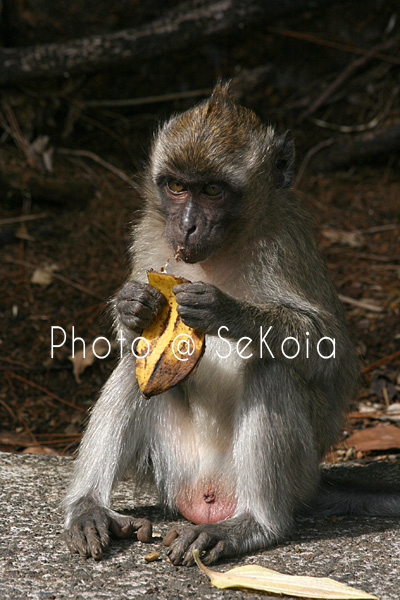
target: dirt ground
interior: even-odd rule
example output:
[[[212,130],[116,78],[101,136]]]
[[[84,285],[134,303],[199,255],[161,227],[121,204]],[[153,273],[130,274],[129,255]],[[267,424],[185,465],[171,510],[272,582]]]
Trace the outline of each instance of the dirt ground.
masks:
[[[308,158],[312,148],[317,156],[320,142],[350,139],[364,129],[369,130],[400,121],[399,82],[400,65],[385,58],[371,58],[345,81],[314,114],[299,122],[300,115],[360,54],[323,44],[328,40],[368,49],[398,32],[398,24],[387,33],[395,3],[377,4],[362,17],[349,5],[344,24],[335,8],[274,24],[275,32],[260,28],[208,42],[181,55],[118,72],[31,83],[3,90],[0,126],[0,355],[0,450],[71,454],[76,449],[89,409],[116,362],[116,350],[108,359],[95,361],[76,379],[70,359],[72,329],[89,343],[99,336],[112,336],[107,301],[125,281],[129,267],[128,253],[131,224],[141,216],[140,182],[134,178],[143,165],[151,135],[160,119],[205,97],[179,98],[188,91],[210,89],[218,76],[243,79],[247,71],[262,66],[270,71],[253,85],[243,85],[241,100],[282,131],[290,126],[297,142],[298,174],[295,190],[316,218],[316,233],[336,287],[342,296],[348,324],[364,373],[362,388],[352,407],[342,441],[327,459],[332,460],[398,460],[400,456],[400,242],[400,161],[397,153],[382,153],[361,164],[353,162],[340,170],[318,170]],[[178,92],[176,99],[122,107],[93,105],[93,100],[159,96]],[[68,334],[67,343],[50,358],[50,326],[61,326]],[[399,44],[386,52],[388,56],[399,56]],[[48,283],[40,279],[46,265],[50,272]],[[292,33],[312,35],[313,41],[294,37]],[[128,181],[131,175],[139,188],[135,190]],[[361,438],[348,439],[356,432]]]

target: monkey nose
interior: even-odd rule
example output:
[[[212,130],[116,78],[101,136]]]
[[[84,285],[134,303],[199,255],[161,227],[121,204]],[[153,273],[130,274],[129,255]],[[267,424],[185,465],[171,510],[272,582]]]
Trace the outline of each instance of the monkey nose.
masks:
[[[186,229],[184,239],[185,244],[190,241],[190,240],[194,235],[197,229],[196,225],[195,224]]]

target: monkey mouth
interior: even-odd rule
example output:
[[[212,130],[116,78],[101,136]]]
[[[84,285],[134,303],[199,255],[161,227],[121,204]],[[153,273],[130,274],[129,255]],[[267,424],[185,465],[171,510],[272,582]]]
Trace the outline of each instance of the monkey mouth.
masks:
[[[209,252],[207,249],[196,246],[178,246],[176,253],[176,257],[177,257],[187,263],[193,264],[205,260],[209,256]]]

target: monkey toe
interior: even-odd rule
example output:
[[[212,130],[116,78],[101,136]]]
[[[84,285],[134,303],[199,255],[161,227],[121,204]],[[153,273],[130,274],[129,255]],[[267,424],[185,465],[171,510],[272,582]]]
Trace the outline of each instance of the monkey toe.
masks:
[[[179,535],[182,529],[178,528],[171,528],[164,537],[163,540],[163,545],[168,547],[172,544]]]
[[[181,564],[185,556],[190,545],[196,540],[197,534],[194,528],[184,528],[175,540],[171,542],[169,550],[167,552],[168,557],[173,564],[177,566],[177,565]]]
[[[221,558],[230,556],[234,554],[233,550],[225,540],[219,540],[217,544],[207,552],[202,558],[202,562],[207,565],[212,564]]]
[[[204,551],[208,549],[215,541],[214,537],[208,533],[203,531],[198,536],[195,540],[189,547],[186,552],[182,561],[183,566],[193,566],[195,563],[193,554],[194,550],[198,550],[200,555]]]

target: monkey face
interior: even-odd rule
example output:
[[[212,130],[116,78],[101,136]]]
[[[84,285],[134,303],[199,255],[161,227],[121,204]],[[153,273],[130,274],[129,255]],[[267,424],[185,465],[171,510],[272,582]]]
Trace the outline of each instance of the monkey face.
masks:
[[[227,236],[230,226],[237,216],[233,207],[237,205],[237,200],[232,198],[233,191],[221,182],[196,180],[186,181],[182,178],[167,177],[162,179],[159,183],[162,211],[166,219],[166,225],[165,230],[167,239],[175,251],[179,250],[179,257],[187,263],[194,263],[202,261],[214,254],[224,242]]]

